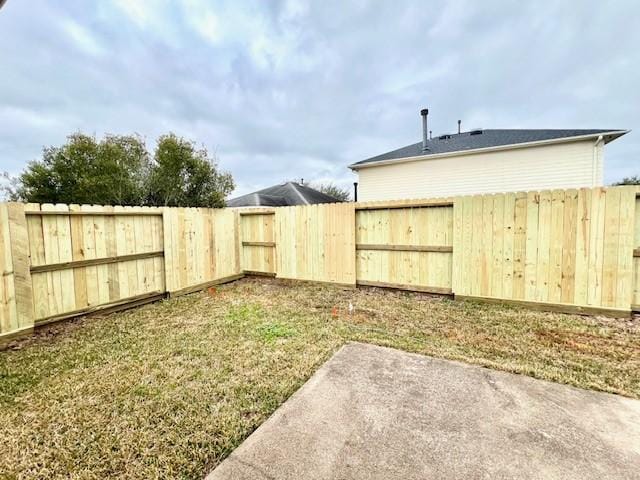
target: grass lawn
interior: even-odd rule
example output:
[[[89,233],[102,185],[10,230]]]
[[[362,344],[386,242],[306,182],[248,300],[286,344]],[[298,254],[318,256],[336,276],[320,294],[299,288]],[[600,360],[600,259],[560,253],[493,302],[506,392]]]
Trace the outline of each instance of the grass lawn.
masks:
[[[201,478],[235,448],[347,340],[362,341],[490,367],[572,385],[640,398],[640,331],[637,322],[535,312],[512,307],[470,303],[410,293],[366,289],[348,290],[311,284],[246,279],[217,289],[215,294],[198,293],[115,314],[62,323],[39,331],[38,335],[0,353],[0,478]],[[356,308],[349,314],[349,301]]]

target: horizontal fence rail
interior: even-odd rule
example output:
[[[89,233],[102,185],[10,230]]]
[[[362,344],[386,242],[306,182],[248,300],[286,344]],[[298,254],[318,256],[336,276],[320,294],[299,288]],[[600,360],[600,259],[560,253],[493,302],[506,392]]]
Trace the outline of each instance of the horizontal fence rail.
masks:
[[[404,251],[427,252],[439,252],[450,253],[454,250],[452,246],[417,245],[405,245],[363,244],[356,244],[356,250],[367,250],[390,251]]]
[[[454,198],[238,209],[172,208],[1,203],[0,211],[0,342],[30,332],[35,326],[101,310],[108,311],[139,305],[170,295],[180,295],[240,278],[248,274],[349,286],[364,285],[452,295],[458,298],[514,303],[549,310],[626,315],[640,307],[640,188],[618,187],[467,196]]]
[[[25,210],[25,216],[96,216],[96,211],[69,211],[65,210],[61,211],[57,211]],[[120,217],[131,216],[161,216],[163,215],[162,211],[130,211],[124,210],[122,211],[102,211],[98,214],[101,216],[116,216]]]
[[[156,251],[150,252],[110,257],[82,260],[35,266],[30,267],[30,272],[33,273],[49,272],[53,271],[85,267],[96,265],[101,265],[138,260],[149,258],[160,257],[164,257],[164,251]]]
[[[454,202],[446,200],[442,201],[408,202],[407,201],[387,202],[382,203],[370,202],[373,204],[355,204],[355,211],[376,210],[386,210],[412,208],[443,207],[454,207]]]

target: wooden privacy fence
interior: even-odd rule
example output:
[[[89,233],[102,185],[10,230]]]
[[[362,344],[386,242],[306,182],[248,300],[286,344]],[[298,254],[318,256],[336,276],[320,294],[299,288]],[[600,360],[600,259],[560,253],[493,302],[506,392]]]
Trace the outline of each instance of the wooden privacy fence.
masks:
[[[371,205],[358,207],[356,213],[356,239],[357,283],[363,285],[390,287],[446,294],[452,294],[453,213],[454,203],[447,201],[381,206]]]
[[[0,267],[3,273],[0,288],[0,340],[30,331],[35,326],[103,309],[137,305],[161,298],[167,294],[182,294],[202,288],[210,284],[241,278],[240,261],[237,243],[239,238],[237,216],[233,210],[224,209],[123,207],[8,203],[0,205]]]
[[[512,194],[464,197],[457,202],[454,217],[455,238],[454,243],[454,289],[457,295],[464,296],[525,301],[559,305],[629,310],[632,304],[638,304],[638,289],[637,274],[634,282],[634,247],[638,245],[640,222],[635,187],[603,189],[561,190]]]
[[[161,209],[27,204],[25,213],[28,236],[33,309],[33,321],[39,324],[51,322],[107,304],[134,302],[149,298],[157,298],[164,293],[163,232],[162,213]]]
[[[239,235],[237,214],[231,209],[179,208],[165,208],[163,214],[164,248],[166,291],[174,295],[196,291],[216,282],[233,280],[241,277],[241,269],[240,252],[238,248]]]
[[[341,204],[330,204],[275,208],[276,252],[276,276],[280,278],[333,283],[347,285],[354,285],[356,280],[355,255],[355,213],[353,204],[345,203]]]
[[[178,295],[251,274],[348,285],[370,285],[449,294],[461,297],[518,302],[542,308],[623,315],[640,308],[640,200],[637,187],[604,188],[482,195],[420,201],[352,203],[249,209],[154,208],[0,203],[0,340],[31,331],[34,326],[102,309],[136,305],[169,295]]]

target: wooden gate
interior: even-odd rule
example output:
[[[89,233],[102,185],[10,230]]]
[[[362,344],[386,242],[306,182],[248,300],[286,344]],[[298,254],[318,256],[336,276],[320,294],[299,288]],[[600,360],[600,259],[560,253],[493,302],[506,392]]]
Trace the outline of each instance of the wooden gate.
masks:
[[[433,203],[380,206],[376,205],[357,207],[356,218],[356,280],[359,285],[379,286],[448,294],[452,293],[453,211],[453,202],[435,202]]]
[[[242,211],[239,213],[242,244],[242,250],[241,259],[243,272],[249,274],[254,274],[274,276],[276,272],[275,255],[275,233],[274,224],[275,210],[261,210],[259,211]]]

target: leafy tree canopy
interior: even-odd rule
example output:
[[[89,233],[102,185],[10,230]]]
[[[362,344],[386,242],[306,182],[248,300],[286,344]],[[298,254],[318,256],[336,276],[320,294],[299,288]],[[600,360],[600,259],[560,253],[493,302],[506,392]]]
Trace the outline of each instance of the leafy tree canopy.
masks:
[[[620,181],[613,184],[614,185],[640,185],[640,175],[633,175],[635,176],[625,177]]]
[[[321,192],[331,196],[341,201],[349,201],[351,198],[351,193],[349,189],[339,187],[333,183],[329,182],[330,183],[313,183],[309,186]]]
[[[30,163],[24,172],[16,179],[9,179],[8,186],[4,187],[10,199],[38,203],[73,203],[135,205],[224,207],[224,197],[234,189],[231,174],[218,172],[214,159],[210,158],[205,149],[196,149],[193,143],[171,134],[160,137],[152,159],[141,137],[133,135],[108,135],[99,141],[94,137],[78,133],[68,137],[67,143],[60,147],[45,147],[41,159]]]
[[[67,143],[60,147],[48,147],[43,150],[42,160],[30,162],[27,168],[19,177],[12,197],[29,202],[119,204],[141,204],[144,199],[144,179],[149,166],[148,154],[141,138],[136,136],[107,136],[100,141],[88,135],[78,133],[68,137]]]
[[[206,149],[197,149],[194,144],[173,134],[168,134],[159,138],[154,157],[154,163],[150,177],[150,201],[153,205],[168,206],[196,206],[219,207],[224,206],[224,199],[234,188],[234,184],[231,174],[224,172],[218,172],[215,161],[209,155]]]

